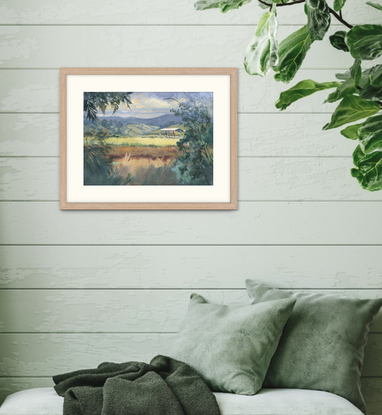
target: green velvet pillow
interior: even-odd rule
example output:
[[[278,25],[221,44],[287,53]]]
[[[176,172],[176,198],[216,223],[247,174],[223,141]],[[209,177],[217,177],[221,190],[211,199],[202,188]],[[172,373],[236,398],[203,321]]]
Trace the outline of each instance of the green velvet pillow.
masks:
[[[254,395],[260,390],[271,359],[277,347],[284,326],[293,309],[295,299],[278,300],[252,306],[236,307],[208,303],[201,295],[192,294],[187,314],[175,340],[173,348],[169,356],[188,364],[200,374],[212,390],[247,395]]]
[[[277,350],[273,357],[264,382],[264,387],[273,388],[291,388],[321,390],[333,393],[343,397],[365,412],[365,403],[361,392],[360,377],[363,363],[364,351],[368,336],[369,328],[382,305],[382,299],[371,300],[317,293],[285,291],[265,286],[254,281],[246,280],[247,288],[252,304],[266,304],[266,302],[281,299],[293,299],[297,300],[295,307],[286,325]]]

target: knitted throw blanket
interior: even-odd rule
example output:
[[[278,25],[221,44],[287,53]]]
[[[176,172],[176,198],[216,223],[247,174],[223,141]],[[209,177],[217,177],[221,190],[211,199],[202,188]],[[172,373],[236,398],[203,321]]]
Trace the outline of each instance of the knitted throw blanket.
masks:
[[[205,383],[195,371],[186,364],[164,356],[158,355],[148,364],[140,362],[128,362],[119,364],[106,362],[101,364],[96,369],[79,370],[74,372],[58,375],[53,377],[56,392],[64,398],[64,415],[143,415],[220,415],[216,399]]]

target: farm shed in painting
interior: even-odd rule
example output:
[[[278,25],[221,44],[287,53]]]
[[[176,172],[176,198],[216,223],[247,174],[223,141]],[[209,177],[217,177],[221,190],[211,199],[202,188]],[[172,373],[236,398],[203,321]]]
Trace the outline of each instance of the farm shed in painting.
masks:
[[[170,135],[180,135],[185,131],[179,128],[164,128],[160,130],[161,132],[161,134]]]

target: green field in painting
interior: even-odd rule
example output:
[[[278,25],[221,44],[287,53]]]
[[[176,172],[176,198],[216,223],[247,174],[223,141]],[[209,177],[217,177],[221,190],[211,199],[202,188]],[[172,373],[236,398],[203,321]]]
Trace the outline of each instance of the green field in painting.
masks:
[[[173,138],[142,136],[137,137],[109,137],[104,141],[108,144],[121,146],[153,146],[157,147],[176,146],[176,144],[182,136],[178,136]]]

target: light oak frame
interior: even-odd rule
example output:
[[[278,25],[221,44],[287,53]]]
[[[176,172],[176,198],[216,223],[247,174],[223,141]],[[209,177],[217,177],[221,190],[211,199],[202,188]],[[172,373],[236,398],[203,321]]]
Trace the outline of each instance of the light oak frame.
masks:
[[[237,68],[61,68],[60,71],[60,209],[64,210],[237,210]],[[230,75],[230,202],[224,203],[116,203],[67,203],[67,176],[66,133],[66,114],[67,104],[66,100],[67,80],[67,75]]]

